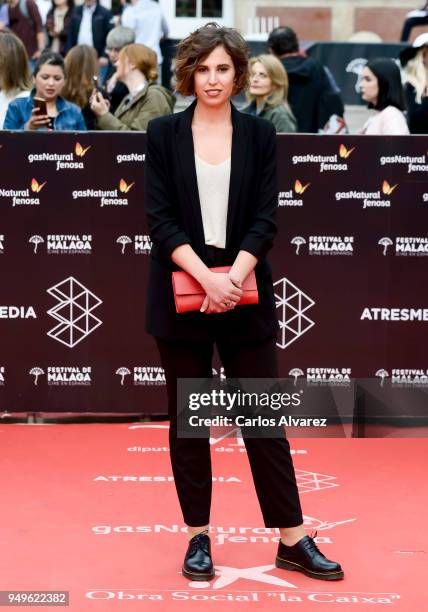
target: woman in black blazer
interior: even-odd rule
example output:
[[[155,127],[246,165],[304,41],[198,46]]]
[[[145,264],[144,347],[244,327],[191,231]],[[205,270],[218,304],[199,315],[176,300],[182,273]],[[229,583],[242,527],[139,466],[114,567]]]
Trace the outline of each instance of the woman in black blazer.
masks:
[[[153,246],[151,258],[145,331],[155,336],[166,378],[169,404],[171,462],[179,500],[190,538],[182,570],[183,575],[192,580],[206,580],[214,577],[208,532],[212,482],[209,439],[177,437],[177,378],[210,378],[215,344],[228,378],[278,378],[276,347],[277,322],[271,271],[265,255],[272,246],[276,230],[277,187],[276,182],[276,139],[274,126],[264,120],[238,112],[230,102],[230,96],[239,93],[247,83],[247,45],[236,30],[208,23],[179,44],[176,59],[177,90],[184,95],[196,95],[196,100],[183,112],[153,120],[148,124],[147,137],[145,204]],[[285,436],[276,438],[247,438],[243,436],[265,525],[279,528],[281,535],[276,562],[277,567],[297,570],[315,578],[334,580],[344,577],[340,565],[325,558],[305,531],[289,444]],[[206,296],[200,312],[176,314],[171,279],[171,271],[184,269],[202,285]],[[242,283],[255,268],[259,297],[259,304],[236,307],[242,295]],[[212,273],[209,267],[232,266],[228,274]]]

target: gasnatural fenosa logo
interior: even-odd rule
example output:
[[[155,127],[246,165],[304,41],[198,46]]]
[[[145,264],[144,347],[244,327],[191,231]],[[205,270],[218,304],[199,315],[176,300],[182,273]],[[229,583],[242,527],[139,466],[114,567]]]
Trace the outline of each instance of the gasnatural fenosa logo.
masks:
[[[129,193],[135,184],[135,181],[128,183],[125,179],[121,178],[119,182],[118,188],[109,190],[95,189],[90,188],[82,190],[75,190],[71,193],[74,200],[81,199],[91,199],[89,198],[99,199],[101,207],[112,206],[128,206],[128,198],[122,196]]]
[[[42,153],[29,153],[27,157],[30,164],[40,162],[52,162],[56,164],[56,171],[71,169],[84,169],[84,164],[83,159],[87,153],[92,147],[92,145],[84,146],[80,142],[76,142],[73,152],[67,153],[50,153],[46,152]]]
[[[330,155],[311,154],[295,155],[292,158],[293,165],[314,163],[319,164],[319,169],[320,173],[338,171],[346,171],[349,169],[348,164],[346,161],[352,154],[356,147],[350,148],[343,144],[342,143],[339,147],[338,153]]]
[[[293,188],[287,191],[279,192],[278,197],[278,206],[281,207],[288,206],[299,207],[303,206],[303,200],[301,197],[310,186],[310,183],[303,184],[299,179],[296,179],[294,185],[294,195],[293,192]]]
[[[383,180],[380,190],[369,192],[352,190],[344,192],[335,192],[335,198],[338,203],[343,200],[362,201],[363,209],[369,208],[390,207],[391,205],[391,199],[386,199],[395,191],[398,186],[398,184],[391,185],[387,180]]]
[[[0,366],[0,386],[4,386],[5,382],[5,368],[4,366]]]
[[[0,234],[0,255],[4,253],[4,244],[5,238],[4,234]]]
[[[11,198],[12,207],[19,206],[29,206],[40,205],[40,197],[33,197],[33,194],[39,194],[48,182],[45,181],[41,183],[35,178],[32,178],[29,188],[20,190],[12,189],[0,188],[0,197],[7,198]]]

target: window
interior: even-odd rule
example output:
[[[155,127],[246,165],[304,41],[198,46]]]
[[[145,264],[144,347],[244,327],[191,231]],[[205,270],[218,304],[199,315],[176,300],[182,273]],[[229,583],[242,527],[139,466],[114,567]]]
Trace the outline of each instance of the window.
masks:
[[[196,0],[176,0],[176,17],[196,17]]]
[[[176,0],[176,17],[222,18],[223,14],[223,0]]]
[[[222,0],[202,0],[202,17],[222,17],[222,4],[223,4]]]

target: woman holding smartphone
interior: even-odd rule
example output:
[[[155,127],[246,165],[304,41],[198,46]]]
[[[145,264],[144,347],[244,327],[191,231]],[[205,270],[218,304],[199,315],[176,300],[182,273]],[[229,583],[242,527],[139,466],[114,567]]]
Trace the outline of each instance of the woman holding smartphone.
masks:
[[[271,272],[266,257],[276,232],[277,187],[276,182],[276,139],[274,126],[263,119],[238,112],[230,102],[230,97],[240,92],[247,84],[248,65],[247,44],[236,30],[211,23],[194,32],[178,45],[176,59],[177,90],[183,95],[196,95],[195,101],[183,112],[153,120],[148,125],[147,140],[145,204],[153,246],[151,259],[146,322],[146,330],[155,337],[165,372],[169,404],[171,462],[179,500],[190,539],[182,570],[183,575],[192,580],[208,580],[214,577],[209,535],[209,522],[212,482],[209,439],[204,438],[180,438],[177,434],[177,378],[207,378],[211,377],[213,349],[216,344],[227,377],[274,378],[278,376],[276,353],[277,321]],[[305,531],[289,444],[285,436],[278,438],[244,438],[255,486],[265,525],[279,528],[281,535],[276,562],[277,567],[297,570],[315,578],[333,580],[344,578],[339,564],[326,558]],[[178,269],[184,270],[201,284],[206,296],[199,312],[176,314],[170,272]],[[260,302],[256,305],[239,306],[243,282],[253,269],[256,274]],[[231,266],[229,273],[214,273],[209,269],[215,266]]]
[[[35,67],[33,76],[34,88],[31,92],[29,97],[16,99],[9,105],[4,122],[4,129],[17,130],[45,130],[52,129],[60,131],[86,131],[86,125],[80,109],[74,104],[65,100],[61,95],[66,79],[63,56],[53,52],[47,51],[42,53]]]

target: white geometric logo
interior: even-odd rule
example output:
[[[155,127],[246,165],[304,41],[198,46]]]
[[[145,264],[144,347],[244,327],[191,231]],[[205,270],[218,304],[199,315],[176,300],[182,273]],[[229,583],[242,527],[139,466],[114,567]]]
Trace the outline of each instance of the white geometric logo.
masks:
[[[55,298],[59,303],[48,311],[48,314],[58,321],[58,325],[49,331],[47,335],[61,343],[71,348],[77,345],[98,327],[102,324],[102,321],[92,314],[93,310],[99,306],[102,302],[98,297],[73,277],[69,277],[46,291]]]
[[[275,290],[276,308],[280,310],[278,319],[281,332],[280,342],[277,342],[277,346],[282,349],[286,348],[316,324],[308,317],[304,313],[316,303],[311,298],[285,277],[274,283]]]
[[[243,579],[286,588],[298,588],[297,586],[281,578],[267,573],[276,567],[273,565],[256,566],[244,568],[237,568],[229,566],[216,565],[216,580],[211,584],[207,581],[197,583],[192,581],[189,585],[194,588],[206,588],[212,586],[213,589],[222,589],[229,586],[239,580]]]
[[[297,469],[295,470],[297,485],[298,485],[299,493],[302,493],[340,486],[335,481],[337,477],[309,471],[305,470]]]

